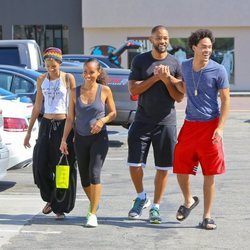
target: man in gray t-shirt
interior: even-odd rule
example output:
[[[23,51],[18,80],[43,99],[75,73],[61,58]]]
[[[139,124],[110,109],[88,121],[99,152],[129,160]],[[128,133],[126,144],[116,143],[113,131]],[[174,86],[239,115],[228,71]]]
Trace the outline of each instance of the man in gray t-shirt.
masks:
[[[164,193],[167,181],[168,174],[168,170],[172,168],[173,152],[176,141],[176,114],[174,105],[175,101],[180,102],[183,98],[183,94],[176,87],[173,82],[181,78],[181,73],[180,66],[176,58],[167,52],[167,47],[169,43],[169,35],[166,27],[161,25],[153,28],[151,34],[150,40],[153,46],[152,51],[144,53],[135,57],[132,63],[131,72],[129,78],[129,90],[132,95],[139,95],[138,107],[134,121],[129,130],[128,139],[128,165],[130,168],[130,175],[138,195],[128,215],[129,219],[136,219],[140,217],[142,210],[150,205],[150,201],[147,196],[143,186],[143,167],[145,167],[148,153],[151,143],[153,147],[156,173],[155,182],[154,200],[149,213],[149,221],[156,224],[161,223],[159,210],[160,202]]]
[[[186,117],[178,137],[178,142],[175,147],[174,156],[174,167],[173,172],[177,174],[178,182],[183,195],[184,200],[183,204],[179,208],[176,215],[177,220],[182,221],[186,219],[192,210],[198,205],[199,201],[198,196],[192,196],[189,175],[196,175],[198,166],[201,167],[204,178],[203,185],[204,207],[202,222],[199,224],[202,229],[213,230],[217,227],[215,222],[211,217],[213,200],[215,192],[215,175],[221,174],[225,172],[225,165],[222,135],[225,122],[228,116],[230,95],[228,78],[224,66],[221,65],[210,59],[214,38],[212,32],[207,29],[201,29],[192,33],[188,40],[190,49],[194,51],[194,57],[187,60],[182,63],[182,69],[183,77],[185,84],[181,86],[186,92],[187,98]],[[218,93],[220,97],[220,109],[218,102]]]

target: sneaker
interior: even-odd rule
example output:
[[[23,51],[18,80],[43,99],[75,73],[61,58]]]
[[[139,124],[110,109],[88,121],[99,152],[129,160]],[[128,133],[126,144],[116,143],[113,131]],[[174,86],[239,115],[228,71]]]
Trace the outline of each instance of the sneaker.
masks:
[[[65,219],[65,214],[63,213],[56,213],[56,218],[54,219],[58,220],[62,220]]]
[[[142,213],[142,210],[150,206],[151,203],[149,199],[145,198],[147,199],[141,200],[141,199],[137,197],[134,201],[134,203],[132,209],[129,211],[128,216],[129,219],[136,219],[140,217]]]
[[[149,222],[152,224],[159,224],[161,223],[161,219],[159,209],[155,207],[154,207],[150,209],[149,214]]]
[[[87,218],[87,221],[85,225],[85,227],[97,227],[98,225],[97,218],[95,214],[92,214],[90,212]]]
[[[88,210],[86,216],[87,221],[88,219],[88,218],[91,213],[90,210],[91,212],[91,205],[89,204]],[[99,203],[97,209],[96,211],[98,211],[99,207]]]

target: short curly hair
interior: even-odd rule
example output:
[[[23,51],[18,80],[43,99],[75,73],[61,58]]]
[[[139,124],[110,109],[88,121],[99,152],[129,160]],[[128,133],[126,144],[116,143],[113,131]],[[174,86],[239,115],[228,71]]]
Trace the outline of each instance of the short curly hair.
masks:
[[[212,44],[215,42],[215,39],[212,33],[209,29],[200,29],[196,31],[191,33],[190,37],[188,39],[188,44],[191,50],[192,50],[192,46],[198,46],[196,45],[200,42],[199,41],[205,38],[209,38],[211,40]]]

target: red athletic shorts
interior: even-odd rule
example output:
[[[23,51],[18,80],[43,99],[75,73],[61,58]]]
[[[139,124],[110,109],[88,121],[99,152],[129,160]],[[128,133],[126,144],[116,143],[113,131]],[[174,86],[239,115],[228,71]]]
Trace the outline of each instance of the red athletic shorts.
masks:
[[[225,168],[224,155],[223,145],[222,141],[217,144],[213,144],[212,139],[213,134],[218,125],[219,118],[209,121],[189,121],[185,120],[178,137],[174,152],[173,172],[179,174],[191,174],[196,175],[199,162],[202,169],[203,175],[212,175],[221,174],[225,172]]]

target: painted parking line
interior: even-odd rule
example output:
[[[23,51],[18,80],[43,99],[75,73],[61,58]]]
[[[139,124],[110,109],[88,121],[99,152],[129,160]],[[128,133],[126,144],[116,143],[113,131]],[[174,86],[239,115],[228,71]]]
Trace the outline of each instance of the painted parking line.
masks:
[[[30,233],[43,234],[47,235],[48,234],[60,234],[63,232],[61,231],[32,231],[28,230],[14,229],[0,229],[0,232],[11,233]]]
[[[0,200],[31,200],[29,199],[36,200],[41,200],[41,198],[39,197],[0,197]],[[88,199],[82,198],[76,198],[76,201],[88,201]]]
[[[115,161],[122,161],[126,159],[124,158],[116,158],[110,157],[106,157],[106,160]]]
[[[111,133],[107,135],[110,137],[112,137],[121,136],[121,137],[129,135],[128,134],[128,133],[126,130],[125,132],[121,132]]]

